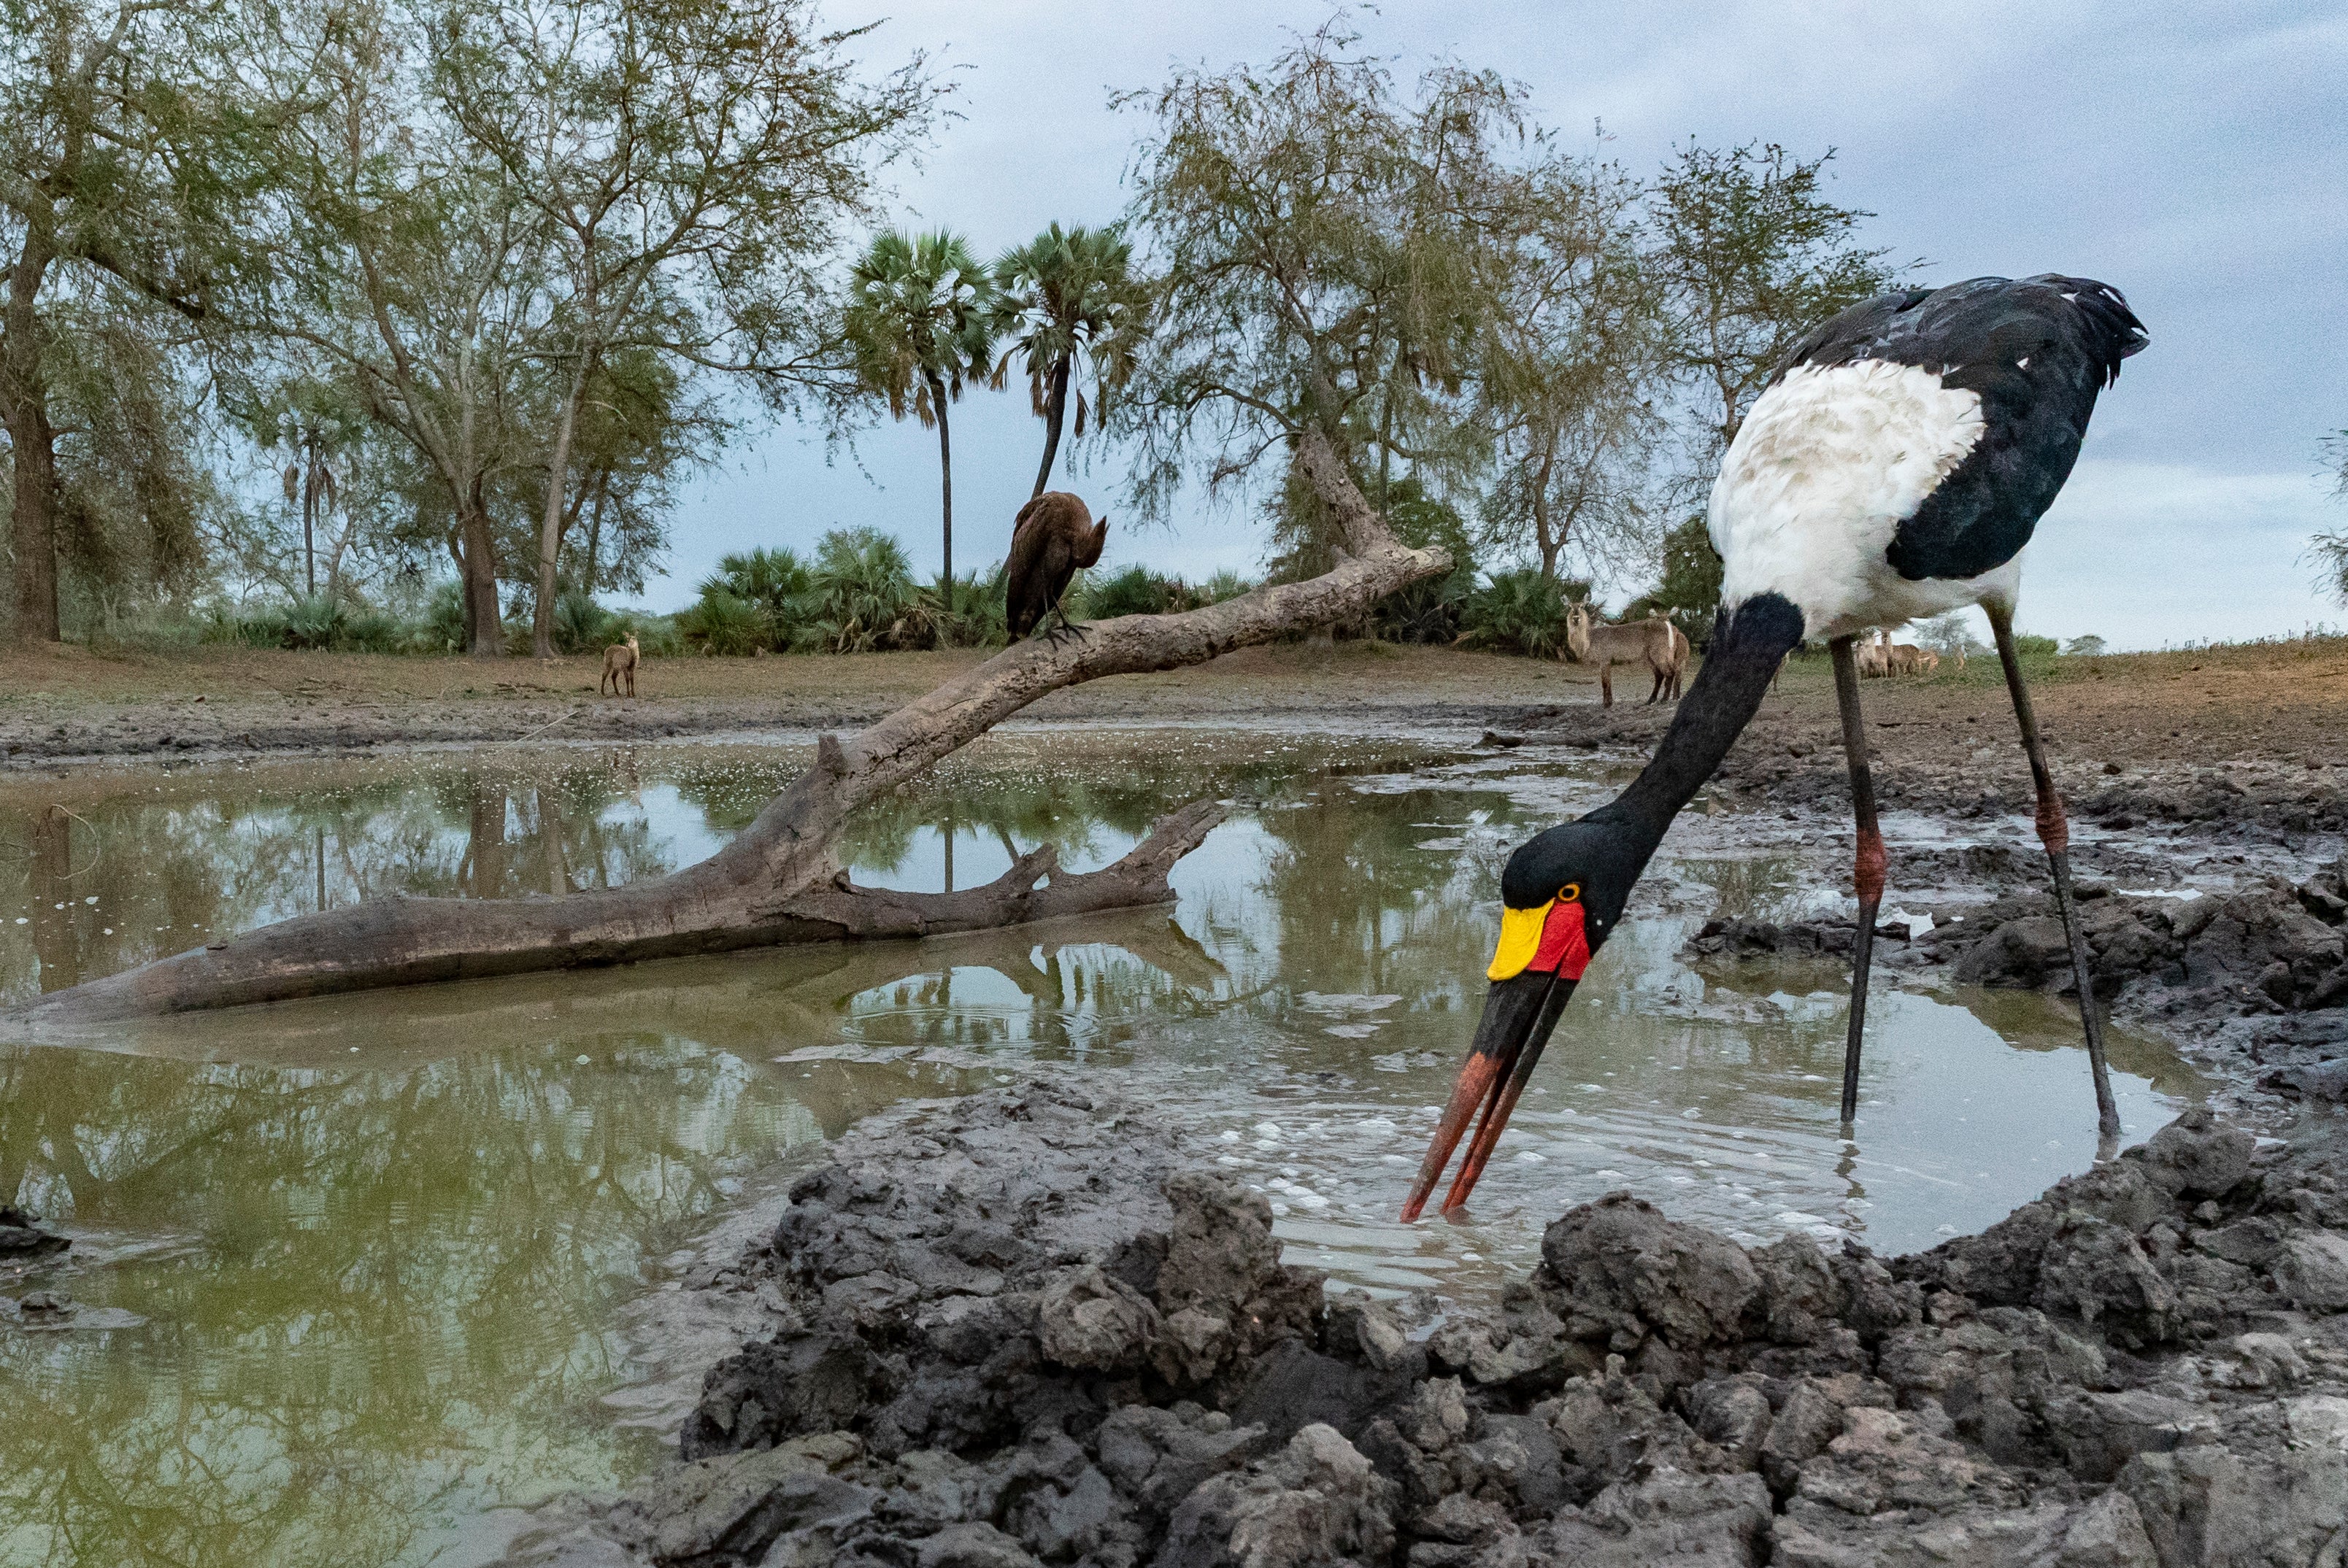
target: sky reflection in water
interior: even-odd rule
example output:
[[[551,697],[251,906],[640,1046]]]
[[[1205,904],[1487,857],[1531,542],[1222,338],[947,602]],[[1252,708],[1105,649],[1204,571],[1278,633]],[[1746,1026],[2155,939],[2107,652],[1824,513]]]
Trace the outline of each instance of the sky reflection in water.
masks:
[[[1677,866],[1680,912],[1632,921],[1594,965],[1464,1225],[1392,1223],[1474,1020],[1505,853],[1523,833],[1526,763],[1435,756],[1405,743],[1173,731],[1140,735],[1003,734],[955,762],[931,788],[868,811],[850,843],[858,878],[892,887],[971,886],[1045,840],[1076,870],[1113,860],[1167,807],[1210,793],[1233,815],[1177,873],[1178,907],[933,942],[832,948],[402,992],[118,1030],[90,1050],[0,1045],[0,1191],[60,1218],[79,1239],[68,1274],[0,1279],[9,1296],[50,1282],[85,1302],[85,1328],[39,1334],[0,1324],[0,1561],[231,1563],[464,1562],[483,1507],[626,1478],[657,1450],[598,1401],[635,1370],[612,1315],[660,1275],[657,1260],[763,1173],[891,1101],[984,1087],[1030,1062],[1073,1062],[1192,1132],[1200,1150],[1268,1191],[1292,1257],[1365,1287],[1488,1289],[1536,1256],[1541,1225],[1570,1204],[1619,1186],[1752,1240],[1801,1228],[1900,1251],[1983,1225],[2093,1156],[2093,1125],[2075,1022],[2036,996],[1890,994],[1877,1004],[1859,1145],[1845,1147],[1833,1122],[1843,1007],[1830,969],[1778,968],[1705,979],[1674,958],[1688,920],[1792,897],[1785,866],[1763,859]],[[70,777],[0,790],[0,986],[18,999],[290,914],[388,893],[509,897],[632,880],[698,857],[740,828],[805,754],[745,745]],[[2194,1083],[2163,1049],[2116,1039],[2115,1086],[2139,1137]]]

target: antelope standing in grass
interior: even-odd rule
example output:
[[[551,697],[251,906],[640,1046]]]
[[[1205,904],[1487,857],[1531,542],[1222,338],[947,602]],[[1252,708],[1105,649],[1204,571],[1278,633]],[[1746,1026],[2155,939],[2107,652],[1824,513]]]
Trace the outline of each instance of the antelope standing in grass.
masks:
[[[1654,681],[1647,704],[1662,700],[1668,683],[1676,696],[1677,676],[1684,665],[1686,640],[1667,620],[1659,616],[1622,625],[1597,623],[1588,601],[1569,606],[1567,648],[1576,663],[1598,663],[1603,707],[1612,707],[1611,666],[1615,662],[1643,665]]]
[[[1855,661],[1858,675],[1862,679],[1883,678],[1890,675],[1888,633],[1877,628],[1871,640],[1861,641],[1855,650]]]
[[[1667,676],[1662,694],[1665,700],[1676,701],[1681,694],[1685,671],[1692,651],[1689,641],[1676,624],[1662,610],[1651,610],[1648,620],[1661,623],[1669,633]]]
[[[622,695],[622,684],[624,680],[626,698],[633,699],[636,696],[636,673],[640,654],[637,634],[632,630],[623,642],[608,647],[604,652],[602,677],[599,682],[599,697],[606,692],[616,697]]]
[[[1890,673],[1896,676],[1923,676],[1936,672],[1939,661],[1938,654],[1914,644],[1896,643],[1889,647]]]

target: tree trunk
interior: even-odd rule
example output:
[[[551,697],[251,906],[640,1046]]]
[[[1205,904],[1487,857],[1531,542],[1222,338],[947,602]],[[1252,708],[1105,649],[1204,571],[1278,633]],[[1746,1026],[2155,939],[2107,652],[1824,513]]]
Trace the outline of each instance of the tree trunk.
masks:
[[[590,369],[588,354],[582,354],[563,403],[548,465],[546,504],[541,529],[537,579],[537,598],[533,614],[532,655],[541,660],[551,659],[558,557],[565,519],[564,501],[570,453],[575,428],[576,415]]]
[[[54,430],[46,411],[46,385],[41,360],[40,323],[33,305],[47,266],[47,253],[37,238],[28,236],[10,275],[6,318],[0,325],[0,421],[9,433],[13,469],[12,539],[16,591],[15,636],[22,643],[60,641],[55,537],[57,495]]]
[[[586,591],[591,595],[597,591],[600,569],[600,536],[604,505],[608,491],[609,472],[607,468],[598,474],[590,518],[583,582]]]
[[[1208,609],[1097,622],[1084,639],[1027,641],[1007,649],[845,742],[823,736],[814,763],[716,856],[663,877],[559,897],[497,900],[392,897],[279,923],[41,999],[16,1016],[23,1025],[152,1015],[315,995],[757,947],[865,938],[911,938],[1165,902],[1168,872],[1219,820],[1213,804],[1196,804],[1165,819],[1124,859],[1096,873],[1063,875],[1049,845],[1023,856],[994,884],[953,894],[919,895],[855,887],[836,859],[842,824],[857,806],[923,774],[941,759],[1053,691],[1103,676],[1177,668],[1358,613],[1385,594],[1450,568],[1444,551],[1402,547],[1363,497],[1327,437],[1313,429],[1299,439],[1293,461],[1338,521],[1345,550],[1331,571],[1304,582],[1267,586]]]
[[[942,535],[942,581],[945,587],[950,610],[953,580],[952,539],[953,492],[951,472],[951,450],[946,388],[942,377],[932,374],[929,377],[936,416],[941,451]]]
[[[303,512],[305,570],[305,595],[314,600],[317,591],[316,583],[314,532],[318,482],[318,473],[314,456],[306,477],[303,495]]]
[[[460,504],[463,548],[464,589],[468,610],[469,653],[475,658],[500,658],[504,653],[493,540],[481,491],[481,483],[477,477]]]
[[[1045,489],[1062,436],[1067,389],[1071,374],[1072,355],[1062,355],[1052,374],[1045,411],[1046,443],[1031,497],[1040,496]]]

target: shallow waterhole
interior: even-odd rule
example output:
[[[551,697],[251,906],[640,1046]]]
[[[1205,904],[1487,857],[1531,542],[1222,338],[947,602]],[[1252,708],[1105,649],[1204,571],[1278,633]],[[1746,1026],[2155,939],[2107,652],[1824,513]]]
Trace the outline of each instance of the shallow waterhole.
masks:
[[[0,1317],[0,1562],[387,1563],[478,1560],[486,1510],[637,1474],[660,1450],[600,1400],[642,1370],[615,1316],[708,1219],[870,1112],[907,1098],[965,1093],[1045,1064],[1072,1070],[1189,1132],[1198,1150],[1266,1191],[1294,1260],[1365,1289],[1488,1292],[1533,1262],[1548,1219],[1617,1186],[1749,1241],[1798,1230],[1904,1251],[1987,1224],[2095,1156],[2092,1111],[2075,1016],[2034,994],[1878,991],[1856,1141],[1835,1125],[1845,1006],[1834,970],[1790,964],[1700,975],[1675,957],[1694,920],[1816,907],[1822,890],[1729,831],[1694,834],[1703,856],[1662,857],[1647,899],[1591,970],[1464,1223],[1393,1221],[1476,1019],[1505,854],[1530,827],[1601,796],[1611,775],[1584,762],[1474,754],[1405,739],[1185,729],[1004,732],[858,819],[848,849],[860,881],[912,889],[978,884],[1042,841],[1076,870],[1114,860],[1168,807],[1210,794],[1231,815],[1175,874],[1175,907],[935,941],[834,947],[421,989],[115,1030],[74,1046],[0,1043],[0,1194],[57,1219],[77,1242],[63,1267],[0,1276],[5,1294],[62,1287],[84,1305],[76,1328],[34,1331]],[[294,913],[391,893],[505,897],[625,882],[698,858],[731,836],[808,757],[805,747],[698,745],[94,774],[0,789],[0,989],[15,1001]],[[2132,1138],[2146,1135],[2199,1087],[2165,1046],[2116,1034],[2115,1082]]]

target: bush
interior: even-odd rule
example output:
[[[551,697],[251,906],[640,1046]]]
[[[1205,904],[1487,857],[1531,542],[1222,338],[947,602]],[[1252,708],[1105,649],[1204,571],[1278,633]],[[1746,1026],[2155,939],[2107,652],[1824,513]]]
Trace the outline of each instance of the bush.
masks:
[[[1259,585],[1235,570],[1227,569],[1218,572],[1194,591],[1204,596],[1206,604],[1218,604],[1251,592]]]
[[[687,651],[687,645],[679,623],[681,617],[664,615],[636,618],[616,617],[612,635],[613,641],[623,641],[632,630],[638,638],[640,653],[645,657],[679,657]]]
[[[714,594],[726,594],[752,607],[762,619],[766,632],[758,646],[779,649],[790,646],[795,628],[806,618],[813,589],[813,573],[791,550],[760,548],[746,553],[729,554],[720,559],[717,572],[699,586],[705,602]],[[718,610],[716,620],[731,628],[734,615],[728,607]]]
[[[833,652],[866,651],[897,647],[911,630],[904,623],[917,599],[910,562],[901,546],[892,538],[869,527],[829,531],[820,541],[811,572],[806,619],[794,630],[794,644]]]
[[[2107,651],[2106,640],[2096,635],[2089,634],[2072,639],[2064,645],[2062,651],[2065,656],[2100,656]]]
[[[1079,592],[1071,592],[1072,612],[1080,620],[1110,620],[1129,616],[1164,613],[1169,609],[1169,589],[1180,591],[1182,585],[1156,574],[1138,563],[1111,576],[1084,582]]]
[[[553,641],[559,651],[571,655],[596,653],[626,636],[620,619],[600,605],[589,591],[573,587],[559,594],[553,618]]]
[[[1463,640],[1471,645],[1540,658],[1562,657],[1565,646],[1568,603],[1565,583],[1530,569],[1494,575],[1490,582],[1467,598],[1462,609]]]
[[[974,572],[956,579],[940,589],[922,589],[920,596],[920,630],[927,634],[922,646],[947,647],[1000,646],[1008,641],[1004,564],[997,561],[984,575]]]
[[[677,616],[678,629],[687,645],[704,653],[723,656],[747,656],[773,646],[776,628],[764,607],[714,582],[704,583],[697,603]]]
[[[465,651],[465,610],[461,585],[454,580],[444,580],[435,585],[427,599],[422,620],[410,631],[409,643],[413,651],[426,652],[461,652]]]
[[[2057,654],[2059,650],[2055,638],[2017,632],[2013,638],[2017,654],[2024,656],[2051,657]]]

